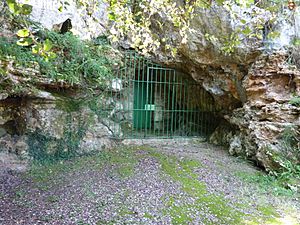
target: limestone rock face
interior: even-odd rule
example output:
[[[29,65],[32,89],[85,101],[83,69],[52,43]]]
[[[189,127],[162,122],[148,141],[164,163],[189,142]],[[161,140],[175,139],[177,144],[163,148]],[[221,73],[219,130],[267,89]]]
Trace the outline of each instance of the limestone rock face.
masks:
[[[62,23],[69,19],[71,20],[72,26],[72,32],[77,35],[79,35],[83,39],[90,39],[107,33],[108,24],[107,9],[108,5],[102,0],[90,1],[89,6],[85,8],[76,6],[75,1],[66,1],[68,4],[60,4],[65,1],[53,0],[22,0],[19,1],[33,6],[33,10],[31,14],[31,20],[41,23],[42,26],[48,29],[60,29]],[[61,10],[58,9],[62,6]]]
[[[271,55],[261,55],[253,64],[243,82],[247,98],[247,102],[240,108],[235,109],[231,114],[225,117],[230,124],[238,127],[237,132],[227,139],[229,147],[229,152],[234,155],[239,155],[243,154],[257,161],[265,168],[271,170],[279,166],[274,159],[274,155],[282,155],[286,158],[289,153],[284,151],[282,145],[283,134],[286,129],[293,127],[296,131],[300,129],[300,108],[289,103],[294,94],[299,96],[299,83],[300,71],[294,66],[288,66],[286,63],[286,54],[282,52],[278,52]]]
[[[0,152],[16,154],[23,159],[42,159],[56,156],[62,154],[78,155],[85,154],[95,151],[99,151],[105,148],[110,148],[114,145],[114,141],[110,139],[112,134],[108,126],[100,121],[96,113],[89,109],[87,105],[83,105],[79,107],[72,108],[75,100],[71,96],[67,97],[66,96],[52,95],[50,92],[42,91],[32,96],[28,95],[22,98],[8,98],[0,103]]]
[[[300,71],[289,63],[290,55],[287,50],[294,38],[299,36],[298,28],[300,23],[299,11],[291,12],[287,10],[282,14],[292,16],[296,20],[292,23],[282,18],[274,29],[281,35],[276,39],[264,41],[253,38],[244,38],[232,55],[226,55],[220,51],[224,43],[219,42],[223,36],[228,37],[239,25],[240,18],[244,20],[251,28],[257,19],[266,23],[270,18],[270,13],[254,6],[248,9],[243,9],[233,6],[233,10],[239,19],[235,21],[224,8],[215,5],[209,9],[197,9],[196,14],[191,24],[192,28],[188,35],[187,42],[179,45],[178,54],[175,59],[160,51],[155,57],[159,61],[170,65],[188,73],[212,95],[216,104],[221,110],[220,115],[229,123],[222,123],[213,134],[210,139],[213,144],[227,144],[230,154],[243,155],[258,162],[262,166],[270,170],[279,167],[273,155],[284,154],[282,146],[283,133],[287,128],[292,126],[296,130],[300,130],[299,120],[300,116],[299,108],[289,103],[292,97],[300,95],[299,90]],[[174,40],[181,41],[179,36],[174,29],[170,28],[166,30]],[[214,34],[216,38],[212,41],[207,39],[206,34]],[[251,17],[252,12],[257,12],[258,17]],[[299,57],[293,60],[297,64]],[[294,52],[295,57],[299,54]]]
[[[226,45],[226,37],[230,37],[238,27],[243,29],[242,20],[251,29],[255,27],[257,23],[266,24],[271,18],[271,13],[261,8],[254,6],[247,8],[243,8],[233,5],[232,10],[234,16],[224,8],[213,3],[211,8],[207,9],[196,8],[195,15],[191,22],[191,29],[189,30],[186,42],[182,42],[177,49],[178,55],[174,58],[163,51],[159,51],[155,54],[154,58],[158,61],[181,70],[189,74],[205,88],[205,90],[213,95],[218,105],[225,109],[231,110],[235,108],[239,107],[247,101],[247,95],[243,83],[243,81],[247,75],[252,63],[256,62],[256,58],[265,50],[277,51],[288,47],[297,34],[297,26],[294,24],[300,24],[299,12],[284,11],[283,15],[277,15],[282,18],[273,30],[279,33],[280,37],[270,40],[260,40],[256,38],[249,38],[239,34],[241,41],[232,54],[224,54],[222,50]],[[175,29],[168,22],[165,28],[159,32],[166,32],[173,43],[180,43],[182,40],[176,29]],[[296,18],[294,23],[284,20],[285,16]],[[153,31],[159,34],[158,30]],[[214,38],[209,38],[211,34]]]

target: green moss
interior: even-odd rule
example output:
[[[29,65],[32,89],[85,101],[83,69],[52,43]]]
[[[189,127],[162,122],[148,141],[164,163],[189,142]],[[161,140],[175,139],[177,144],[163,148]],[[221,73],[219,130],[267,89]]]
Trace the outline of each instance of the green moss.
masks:
[[[264,216],[269,217],[280,217],[280,215],[278,213],[274,208],[275,207],[267,206],[258,206],[258,209]]]
[[[183,189],[187,194],[196,199],[196,200],[193,204],[185,205],[180,205],[180,206],[173,204],[174,200],[169,201],[169,209],[167,210],[172,216],[174,224],[181,224],[183,220],[189,221],[193,219],[186,215],[189,215],[188,211],[199,210],[203,207],[208,207],[208,210],[218,218],[222,223],[231,224],[238,224],[243,218],[244,214],[229,206],[229,204],[221,197],[209,194],[207,192],[205,183],[198,180],[197,174],[193,172],[194,169],[201,166],[197,161],[184,159],[185,160],[179,160],[174,157],[166,156],[161,154],[157,152],[153,152],[150,154],[158,159],[162,166],[162,170],[167,174],[173,179],[181,184]],[[208,223],[210,221],[205,221]]]
[[[78,112],[85,103],[86,101],[82,99],[77,99],[69,97],[63,97],[59,96],[56,101],[56,108],[66,112]]]
[[[134,168],[138,161],[137,157],[135,154],[136,148],[132,147],[127,147],[120,149],[116,149],[108,152],[109,163],[110,165],[115,167],[116,169],[115,171],[117,175],[118,175],[122,178],[130,177],[134,172]]]
[[[78,150],[81,142],[85,135],[87,129],[90,123],[89,119],[76,118],[78,122],[74,126],[74,117],[70,113],[62,118],[64,123],[56,126],[62,126],[58,129],[63,129],[63,134],[62,138],[57,139],[57,138],[43,134],[40,130],[36,130],[36,131],[28,134],[28,138],[27,142],[29,147],[28,151],[30,157],[37,161],[41,163],[47,163],[52,161],[56,161],[64,159],[70,159],[78,155]],[[60,123],[60,120],[55,122]]]
[[[193,223],[193,211],[203,211],[204,208],[217,218],[219,224],[268,224],[273,222],[281,216],[275,211],[274,207],[270,206],[259,205],[257,210],[259,215],[247,215],[241,211],[244,209],[248,209],[249,205],[245,205],[241,203],[237,204],[230,204],[221,195],[211,194],[207,192],[205,183],[198,180],[197,174],[193,172],[196,168],[201,167],[201,164],[197,161],[185,159],[181,160],[171,156],[167,156],[153,151],[149,153],[158,160],[162,166],[163,172],[182,185],[182,188],[187,194],[195,199],[193,203],[188,204],[177,196],[171,196],[166,204],[165,214],[170,214],[172,218],[172,224],[189,224]],[[207,218],[203,218],[206,224],[214,224],[217,222],[212,221]]]

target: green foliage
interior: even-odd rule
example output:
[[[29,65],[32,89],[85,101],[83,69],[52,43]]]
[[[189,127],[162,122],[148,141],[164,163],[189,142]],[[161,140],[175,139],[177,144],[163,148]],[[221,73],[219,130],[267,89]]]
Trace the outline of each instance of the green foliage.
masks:
[[[279,179],[272,175],[265,174],[261,172],[253,173],[242,172],[238,172],[237,174],[236,172],[236,176],[241,178],[245,181],[256,184],[259,190],[262,194],[268,194],[270,193],[276,196],[292,196],[296,193],[294,191],[290,189],[285,187],[285,182],[284,184],[283,180]]]
[[[300,39],[298,38],[294,38],[292,42],[292,45],[296,47],[299,46],[300,46]]]
[[[45,35],[50,39],[51,47],[57,55],[57,57],[50,60],[51,69],[48,63],[41,69],[51,77],[59,80],[63,80],[73,85],[85,84],[92,88],[96,84],[103,84],[106,78],[112,77],[112,66],[115,62],[114,59],[110,59],[106,53],[113,50],[107,45],[96,45],[90,42],[85,42],[80,40],[69,32],[63,35],[51,32]]]
[[[279,145],[280,151],[274,152],[269,147],[268,154],[279,166],[279,167],[269,171],[269,175],[274,177],[278,183],[282,188],[289,189],[295,192],[300,191],[300,134],[296,127],[289,126],[285,128],[285,129],[280,138],[280,143]]]
[[[191,28],[191,20],[200,12],[195,9],[200,8],[207,10],[211,8],[212,5],[216,4],[223,7],[224,9],[236,24],[235,28],[229,33],[220,28],[220,33],[216,34],[208,34],[208,40],[216,44],[219,50],[227,55],[233,53],[245,38],[258,41],[265,38],[272,39],[278,37],[279,33],[270,29],[265,33],[266,37],[263,37],[263,33],[266,23],[275,24],[279,13],[285,3],[281,1],[260,1],[256,4],[254,0],[219,0],[215,1],[205,0],[188,0],[181,4],[177,1],[163,0],[154,0],[149,2],[148,0],[127,0],[123,1],[107,0],[110,4],[109,13],[109,18],[113,23],[110,37],[113,42],[128,38],[131,39],[132,47],[140,51],[144,54],[160,49],[166,52],[170,52],[174,56],[177,52],[176,50],[179,45],[187,42],[188,33],[195,32]],[[233,5],[241,6],[241,10],[245,9],[250,15],[248,23],[234,8]],[[269,21],[265,21],[263,14],[266,14],[264,10],[248,10],[255,4],[259,7],[263,8],[272,15]],[[172,30],[178,31],[178,39],[176,43],[169,38],[168,32]],[[250,17],[255,17],[255,19],[250,21]],[[215,24],[220,21],[210,21]],[[213,8],[210,12],[215,13]]]
[[[0,60],[13,60],[18,64],[23,66],[27,66],[34,61],[39,61],[39,58],[31,53],[32,52],[27,50],[29,49],[17,45],[14,43],[18,40],[14,38],[13,39],[9,39],[4,37],[0,37]]]
[[[289,102],[290,104],[295,106],[300,107],[300,96],[296,96],[292,98]]]
[[[22,4],[15,1],[17,0],[6,0],[8,6],[10,10],[13,14],[20,15],[29,15],[32,11],[32,6],[28,4]]]
[[[95,41],[82,41],[77,37],[70,33],[62,34],[46,31],[40,31],[38,35],[39,39],[44,40],[42,45],[35,45],[32,52],[30,47],[14,45],[15,39],[0,38],[0,60],[12,60],[17,64],[24,66],[36,61],[39,64],[42,75],[56,81],[62,81],[72,85],[87,87],[92,88],[100,87],[105,84],[106,79],[112,76],[112,68],[113,64],[117,63],[117,59],[113,57],[114,52],[108,44],[99,44]],[[27,30],[19,31],[19,35],[24,36],[28,35]]]
[[[296,154],[293,154],[293,156],[297,158],[294,160],[298,160],[300,163],[300,145],[299,147],[300,139],[300,135],[299,131],[296,126],[287,126],[282,134],[281,141],[282,139],[282,143],[285,153],[291,152]],[[288,158],[288,155],[287,156]]]
[[[33,54],[38,54],[43,57],[47,60],[50,58],[54,58],[55,54],[53,53],[49,47],[51,44],[49,40],[44,41],[39,39],[38,38],[31,30],[31,24],[29,18],[30,13],[31,14],[32,10],[32,6],[28,4],[25,4],[19,3],[15,0],[6,0],[9,10],[11,14],[8,16],[12,16],[14,18],[18,18],[18,25],[22,28],[16,32],[19,39],[16,43],[17,45],[22,46],[31,46]]]

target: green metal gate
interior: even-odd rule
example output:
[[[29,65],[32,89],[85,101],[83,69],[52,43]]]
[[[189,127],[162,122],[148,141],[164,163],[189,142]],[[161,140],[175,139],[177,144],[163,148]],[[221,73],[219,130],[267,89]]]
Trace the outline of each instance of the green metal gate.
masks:
[[[108,83],[108,87],[102,100],[101,110],[105,113],[106,117],[105,124],[109,129],[114,137],[125,138],[147,138],[151,137],[160,138],[189,137],[206,136],[214,130],[216,126],[216,121],[213,98],[188,76],[178,73],[173,69],[163,67],[148,60],[134,52],[129,51],[124,58],[124,67],[118,72],[117,76]]]

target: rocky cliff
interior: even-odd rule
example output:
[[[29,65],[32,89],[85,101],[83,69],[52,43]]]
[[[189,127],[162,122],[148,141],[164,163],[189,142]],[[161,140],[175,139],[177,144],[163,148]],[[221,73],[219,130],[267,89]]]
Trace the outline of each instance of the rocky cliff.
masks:
[[[208,9],[196,9],[196,15],[191,23],[191,30],[188,34],[187,42],[179,45],[177,55],[174,59],[162,51],[155,55],[156,59],[186,72],[202,85],[205,90],[212,94],[216,104],[222,108],[220,115],[225,119],[210,138],[211,143],[226,145],[228,146],[230,154],[243,155],[255,161],[263,167],[269,170],[279,168],[285,159],[299,163],[299,154],[294,152],[299,151],[299,127],[300,123],[299,105],[290,103],[292,99],[299,97],[299,82],[300,76],[297,49],[292,43],[300,36],[299,30],[300,14],[299,9],[292,11],[285,8],[277,15],[277,23],[272,29],[278,36],[268,39],[260,39],[248,37],[243,37],[241,42],[232,54],[224,54],[220,49],[222,45],[220,41],[225,36],[229,37],[240,25],[239,21],[243,20],[247,25],[252,26],[259,21],[267,24],[271,16],[270,12],[255,6],[248,8],[232,8],[236,12],[234,20],[231,14],[222,7],[215,5]],[[180,43],[180,38],[171,25],[164,29]],[[206,33],[215,35],[216,39],[212,41],[207,39]],[[286,147],[286,142],[294,142],[293,146]],[[290,135],[290,140],[284,139]]]

